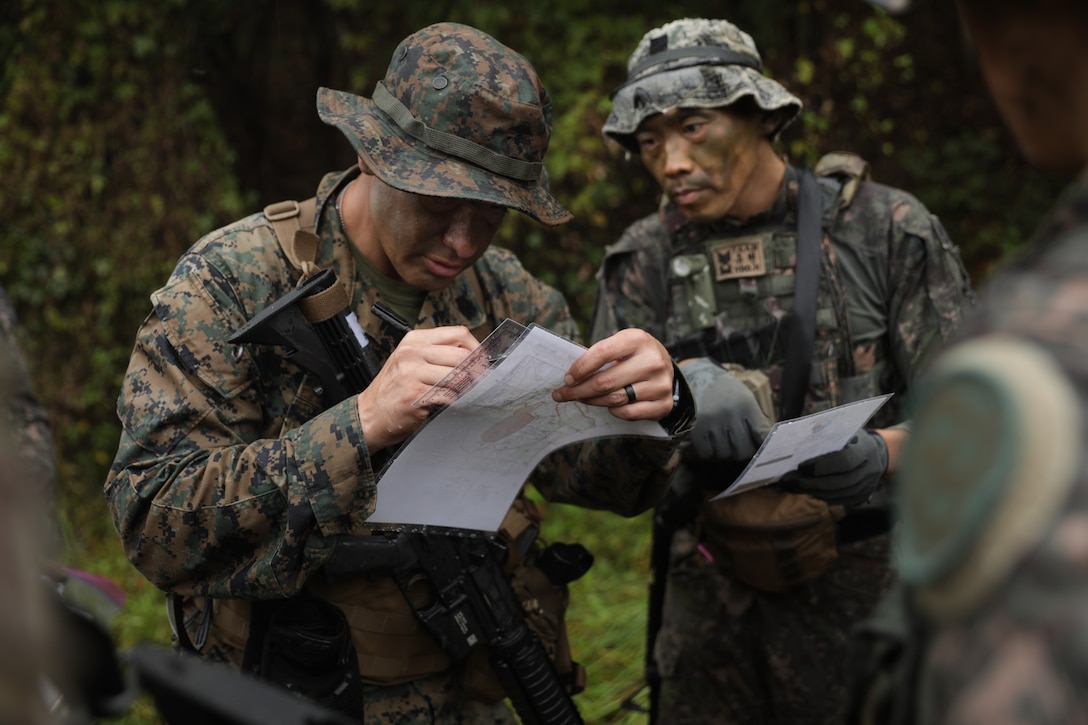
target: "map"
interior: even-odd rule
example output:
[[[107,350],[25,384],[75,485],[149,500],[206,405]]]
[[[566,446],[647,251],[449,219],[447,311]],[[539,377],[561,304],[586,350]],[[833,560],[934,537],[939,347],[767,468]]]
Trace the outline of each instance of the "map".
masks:
[[[621,421],[604,408],[575,402],[555,403],[550,392],[561,385],[568,368],[586,349],[540,326],[523,327],[507,319],[467,359],[415,403],[445,405],[402,446],[379,480],[376,509],[367,522],[374,524],[432,526],[497,531],[509,507],[536,465],[549,453],[568,444],[604,436],[638,436],[664,438],[667,434],[657,421]]]

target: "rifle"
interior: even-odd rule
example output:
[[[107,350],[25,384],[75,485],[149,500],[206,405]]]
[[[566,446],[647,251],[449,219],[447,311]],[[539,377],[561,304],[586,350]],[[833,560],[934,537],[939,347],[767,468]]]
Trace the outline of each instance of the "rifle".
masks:
[[[650,725],[658,722],[661,678],[654,652],[656,638],[662,626],[672,539],[675,532],[694,521],[698,506],[705,498],[706,492],[698,483],[709,475],[713,481],[731,476],[735,478],[743,470],[743,466],[717,463],[710,466],[688,463],[689,470],[681,469],[674,478],[665,496],[654,509],[652,523],[650,563],[651,578],[648,588],[647,625],[644,661],[644,686],[627,698],[623,704],[624,709],[647,713]],[[649,689],[649,704],[644,707],[637,705],[634,699],[644,689]]]
[[[392,536],[339,537],[333,550],[323,569],[330,576],[388,569],[406,596],[411,587],[414,596],[409,599],[417,617],[439,641],[444,651],[456,662],[464,662],[477,647],[487,647],[490,663],[522,722],[534,725],[584,722],[551,663],[537,635],[526,625],[522,607],[499,562],[506,557],[506,546],[499,537],[463,536],[453,533],[399,532]],[[422,594],[418,585],[421,573],[428,584],[425,600],[418,604]]]
[[[648,722],[652,725],[658,721],[658,708],[661,678],[654,653],[655,641],[662,624],[667,578],[673,534],[680,528],[693,520],[700,492],[690,479],[681,475],[675,477],[665,496],[654,509],[652,518],[650,568],[651,576],[648,589],[647,624],[644,658],[644,670],[645,686],[649,691],[649,705],[644,708],[634,705],[634,694],[624,702],[625,709],[642,711],[648,714]]]
[[[444,650],[456,663],[464,660],[478,647],[488,647],[494,670],[520,719],[528,725],[582,724],[581,716],[552,664],[538,636],[526,625],[523,607],[501,567],[506,558],[505,543],[495,534],[485,537],[476,532],[449,530],[445,532],[398,532],[339,537],[324,570],[327,576],[389,570],[418,618],[438,640]],[[228,338],[231,343],[245,342],[283,346],[286,356],[319,378],[326,401],[333,403],[363,390],[382,367],[349,307],[316,315],[309,301],[333,287],[336,281],[332,270],[323,270],[261,312]],[[592,563],[592,556],[581,545],[553,544],[541,553],[541,569],[558,586],[582,576]],[[403,336],[412,327],[392,310],[376,302],[373,313]],[[431,597],[418,604],[418,582],[421,575],[428,583]]]

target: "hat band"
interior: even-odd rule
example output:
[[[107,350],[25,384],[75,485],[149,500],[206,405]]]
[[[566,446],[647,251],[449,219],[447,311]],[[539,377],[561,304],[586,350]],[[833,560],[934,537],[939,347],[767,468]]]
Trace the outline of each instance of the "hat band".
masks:
[[[638,79],[639,74],[651,67],[675,60],[684,60],[688,62],[679,64],[668,70],[672,70],[695,65],[735,65],[748,67],[759,72],[762,70],[761,62],[750,55],[722,48],[707,46],[690,46],[664,50],[650,55],[629,71],[628,78],[628,83]]]
[[[432,148],[470,162],[494,173],[520,181],[535,181],[541,178],[544,163],[523,161],[499,154],[464,138],[433,129],[414,117],[410,111],[379,81],[371,98],[403,131]]]

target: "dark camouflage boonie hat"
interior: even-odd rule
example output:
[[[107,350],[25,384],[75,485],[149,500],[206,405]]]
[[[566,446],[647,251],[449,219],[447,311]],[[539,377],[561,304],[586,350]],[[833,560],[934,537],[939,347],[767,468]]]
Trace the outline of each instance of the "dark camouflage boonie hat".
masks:
[[[666,24],[645,34],[628,61],[628,80],[612,94],[613,108],[602,130],[630,151],[639,151],[633,135],[647,117],[676,108],[717,108],[729,106],[748,96],[763,110],[773,115],[772,140],[800,113],[802,102],[777,82],[763,75],[761,58],[751,37],[727,21],[712,19],[680,19]]]
[[[381,181],[397,189],[418,194],[475,200],[515,209],[549,226],[567,222],[572,216],[549,194],[543,162],[551,133],[551,101],[536,72],[525,58],[474,27],[442,22],[423,29],[402,40],[394,52],[384,80],[378,83],[371,99],[327,88],[318,89],[317,108],[321,120],[341,130]]]
[[[911,0],[867,0],[872,4],[885,10],[890,13],[895,14],[903,12],[911,7]]]

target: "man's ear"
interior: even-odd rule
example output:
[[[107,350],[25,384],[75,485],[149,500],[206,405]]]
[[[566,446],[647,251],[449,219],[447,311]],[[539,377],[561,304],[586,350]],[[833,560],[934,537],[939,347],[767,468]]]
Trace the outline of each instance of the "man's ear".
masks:
[[[361,172],[366,175],[373,176],[375,175],[373,171],[369,166],[365,160],[361,155],[357,155],[357,163],[359,167]]]
[[[780,123],[780,114],[777,110],[763,113],[760,124],[761,130],[763,136],[773,140],[774,134]]]

